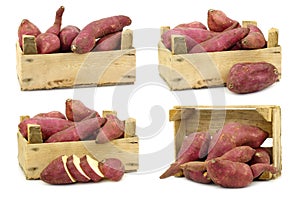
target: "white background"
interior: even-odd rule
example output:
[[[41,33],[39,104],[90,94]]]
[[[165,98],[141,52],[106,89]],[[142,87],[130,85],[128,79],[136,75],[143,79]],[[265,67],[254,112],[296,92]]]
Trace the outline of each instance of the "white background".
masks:
[[[299,176],[298,148],[299,135],[298,131],[299,117],[298,97],[299,63],[299,23],[297,19],[298,11],[295,1],[267,1],[257,0],[247,1],[187,1],[118,1],[114,0],[104,1],[35,1],[31,0],[23,1],[10,0],[0,5],[1,21],[1,65],[0,69],[1,91],[1,160],[0,167],[2,188],[0,195],[12,198],[32,199],[75,198],[94,199],[112,198],[151,199],[159,197],[166,198],[206,198],[210,197],[228,199],[272,198],[277,197],[286,198],[287,194],[295,195]],[[64,103],[67,98],[72,98],[77,91],[70,89],[44,91],[24,92],[20,91],[16,73],[15,44],[17,40],[17,29],[22,19],[27,18],[38,26],[43,32],[53,23],[55,12],[60,5],[64,5],[66,9],[63,18],[63,26],[71,24],[76,25],[81,28],[91,21],[110,16],[121,14],[131,17],[133,22],[130,28],[134,30],[141,30],[145,29],[158,30],[160,26],[167,25],[174,26],[181,23],[197,20],[206,23],[207,10],[211,8],[223,10],[228,16],[239,21],[246,20],[256,20],[265,34],[271,26],[279,29],[279,42],[282,47],[282,80],[269,88],[257,93],[245,95],[235,95],[224,89],[205,89],[183,92],[170,92],[158,76],[157,66],[156,35],[146,35],[134,43],[145,40],[145,44],[138,46],[137,51],[137,68],[148,66],[153,67],[153,74],[149,74],[156,81],[147,84],[143,87],[127,86],[121,86],[117,89],[132,90],[131,98],[117,101],[127,105],[124,108],[129,115],[137,119],[137,125],[142,128],[151,125],[151,118],[150,111],[155,107],[160,109],[164,123],[160,130],[154,133],[150,132],[137,132],[141,136],[140,149],[141,156],[140,169],[137,173],[126,174],[119,183],[106,182],[100,183],[76,184],[65,186],[54,186],[38,181],[30,181],[26,179],[18,164],[17,157],[17,140],[16,135],[19,116],[25,114],[32,115],[53,110],[64,111]],[[187,180],[172,177],[164,180],[158,178],[174,157],[172,150],[167,154],[162,154],[150,159],[146,156],[159,151],[172,143],[173,135],[173,124],[168,121],[168,111],[175,105],[183,104],[176,95],[193,94],[196,98],[196,105],[213,105],[213,91],[223,91],[225,105],[269,104],[280,105],[282,109],[282,131],[283,169],[281,178],[267,182],[256,182],[244,189],[225,189],[217,186],[197,184]],[[106,109],[114,109],[113,98],[116,87],[103,87],[101,88],[79,90],[83,94],[89,94],[94,104],[94,108],[100,111]],[[117,112],[123,112],[122,108],[118,107]]]

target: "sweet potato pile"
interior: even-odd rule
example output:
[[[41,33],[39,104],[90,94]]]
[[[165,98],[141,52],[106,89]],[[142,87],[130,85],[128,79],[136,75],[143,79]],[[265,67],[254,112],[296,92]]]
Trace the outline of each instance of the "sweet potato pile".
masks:
[[[45,143],[62,142],[76,141],[89,140],[95,140],[96,143],[105,143],[115,139],[123,137],[124,133],[125,126],[125,122],[120,120],[117,116],[113,115],[108,115],[104,117],[101,117],[98,112],[85,106],[80,100],[67,99],[65,103],[65,115],[58,111],[53,111],[46,113],[42,113],[38,114],[31,118],[26,119],[19,123],[18,127],[21,134],[27,139],[28,137],[28,125],[39,125],[41,130],[42,138]]]
[[[19,44],[22,49],[23,47],[23,35],[31,35],[35,37],[37,52],[40,54],[45,54],[63,52],[72,52],[81,54],[93,51],[100,51],[119,50],[121,41],[121,33],[124,27],[131,25],[131,20],[128,16],[121,15],[104,18],[91,22],[84,27],[80,30],[77,26],[73,25],[68,25],[62,28],[62,19],[65,8],[61,5],[56,12],[55,19],[53,25],[49,27],[46,31],[42,33],[37,26],[27,19],[23,19],[19,26],[18,31]]]
[[[68,184],[79,182],[79,183],[94,182],[99,182],[104,179],[107,179],[113,181],[117,181],[121,180],[125,172],[125,168],[122,162],[118,159],[114,158],[110,158],[103,160],[99,162],[93,158],[88,155],[85,155],[80,158],[75,155],[66,156],[68,155],[63,155],[58,157],[48,164],[43,170],[40,175],[40,179],[45,182],[51,184],[57,185]]]
[[[213,183],[222,187],[237,188],[245,187],[249,185],[264,172],[269,172],[275,175],[278,171],[272,164],[271,153],[269,148],[263,147],[261,146],[268,137],[268,133],[255,126],[233,122],[224,124],[223,128],[211,137],[208,133],[202,132],[193,133],[186,137],[184,140],[175,162],[171,165],[169,169],[160,176],[160,178],[166,178],[174,175],[181,171],[187,179],[200,183],[207,184]]]
[[[229,18],[223,11],[210,9],[207,14],[207,28],[202,22],[195,21],[188,23],[180,24],[162,34],[162,41],[165,46],[171,51],[171,35],[181,35],[185,37],[186,45],[188,53],[192,53],[215,52],[229,50],[257,49],[266,47],[266,40],[261,30],[255,25],[250,24],[245,27],[241,27],[240,23],[236,20]]]

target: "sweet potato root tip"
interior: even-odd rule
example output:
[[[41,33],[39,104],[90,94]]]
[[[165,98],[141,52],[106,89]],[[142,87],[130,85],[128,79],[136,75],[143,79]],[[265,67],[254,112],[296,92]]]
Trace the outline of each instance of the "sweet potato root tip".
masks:
[[[65,8],[62,6],[60,6],[58,10],[56,12],[54,24],[45,32],[48,33],[53,33],[51,34],[59,35],[61,27],[62,22],[62,18]]]

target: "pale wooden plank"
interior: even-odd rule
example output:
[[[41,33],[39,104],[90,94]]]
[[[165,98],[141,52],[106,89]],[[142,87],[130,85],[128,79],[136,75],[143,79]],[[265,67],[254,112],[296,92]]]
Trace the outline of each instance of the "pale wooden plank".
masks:
[[[249,25],[253,25],[257,26],[257,21],[242,21],[242,27],[246,27],[245,28]]]
[[[269,48],[274,47],[278,47],[278,46],[279,30],[276,28],[271,28],[268,32],[268,36],[267,47]]]
[[[160,29],[160,35],[163,35],[166,31],[170,30],[170,26],[161,26]]]
[[[41,129],[40,125],[30,124],[28,124],[27,127],[28,139],[28,143],[30,144],[43,143],[43,141]]]
[[[185,37],[181,35],[171,35],[171,46],[172,54],[186,54],[187,52],[187,48],[186,44]]]
[[[105,117],[108,115],[113,115],[117,116],[117,112],[115,111],[107,110],[103,110],[102,112],[102,116]]]
[[[133,47],[133,31],[129,29],[124,30],[122,31],[121,42],[121,50],[130,49],[134,48]]]
[[[272,150],[273,165],[278,169],[279,173],[272,176],[275,178],[279,177],[281,175],[282,167],[282,154],[281,135],[281,111],[280,107],[277,107],[273,109],[273,127],[272,125],[273,131],[273,152]]]
[[[137,136],[136,135],[136,120],[133,118],[127,118],[129,119],[125,120],[125,125],[124,138],[133,137]]]
[[[31,54],[36,54],[38,53],[37,48],[35,37],[36,36],[28,35],[23,35],[22,38],[23,53],[26,55]]]
[[[184,120],[178,120],[174,121],[174,136],[175,142],[174,140],[175,146],[175,158],[176,158],[180,148],[181,148],[182,143],[186,135],[186,121]]]

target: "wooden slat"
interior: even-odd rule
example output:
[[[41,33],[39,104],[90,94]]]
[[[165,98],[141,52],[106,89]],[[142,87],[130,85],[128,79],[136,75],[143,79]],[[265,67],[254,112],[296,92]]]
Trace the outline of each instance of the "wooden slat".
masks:
[[[23,51],[24,55],[32,54],[36,54],[38,53],[37,48],[35,37],[36,36],[28,35],[23,35],[22,37],[22,41]]]
[[[171,35],[171,46],[172,54],[186,54],[187,52],[187,48],[186,44],[185,37],[181,35]]]
[[[40,125],[30,124],[28,124],[27,127],[28,139],[28,143],[30,144],[43,143],[43,141],[41,129]]]
[[[246,27],[245,28],[250,24],[250,25],[254,25],[257,26],[257,22],[255,21],[242,21],[242,27]]]
[[[273,47],[277,47],[278,45],[279,30],[276,28],[271,28],[268,32],[268,37],[267,46],[268,48]]]
[[[121,41],[121,50],[130,49],[134,48],[133,47],[133,31],[129,29],[127,29],[122,32]]]
[[[281,175],[282,165],[282,154],[281,135],[281,112],[280,107],[277,107],[273,109],[272,121],[273,125],[272,124],[273,132],[273,150],[272,155],[273,165],[278,169],[279,173],[272,176],[275,178],[279,177]]]
[[[160,29],[160,35],[164,34],[166,31],[170,30],[170,26],[161,26]]]
[[[174,134],[175,142],[174,140],[175,148],[175,157],[176,157],[178,153],[184,139],[186,135],[186,121],[184,120],[177,120],[175,121],[174,122]]]
[[[129,119],[125,120],[125,125],[124,138],[133,137],[137,136],[136,135],[136,120],[133,118],[127,118]]]

